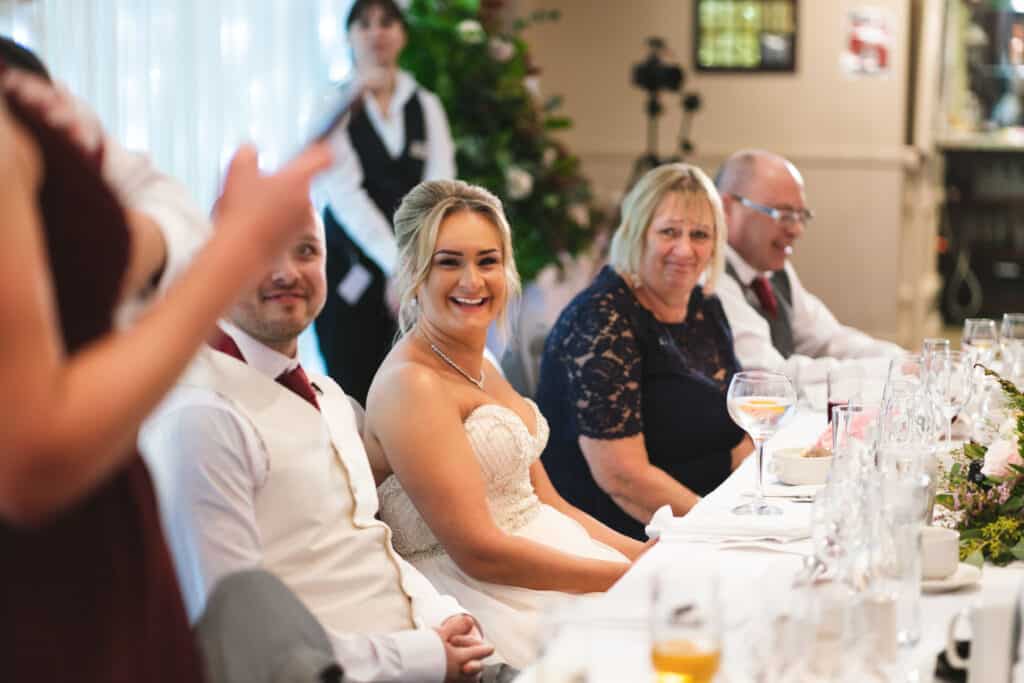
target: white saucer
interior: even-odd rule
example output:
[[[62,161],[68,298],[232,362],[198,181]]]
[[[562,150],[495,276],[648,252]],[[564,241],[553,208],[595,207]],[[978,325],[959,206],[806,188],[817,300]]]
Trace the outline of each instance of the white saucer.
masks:
[[[926,580],[922,580],[921,584],[922,592],[929,593],[938,593],[954,591],[973,584],[979,581],[982,575],[981,569],[973,565],[965,563],[959,563],[957,570],[950,576],[943,579]]]

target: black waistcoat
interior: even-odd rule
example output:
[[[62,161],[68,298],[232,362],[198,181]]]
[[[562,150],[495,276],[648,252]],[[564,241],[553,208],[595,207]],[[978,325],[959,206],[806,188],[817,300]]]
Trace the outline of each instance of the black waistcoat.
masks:
[[[353,116],[348,127],[349,138],[363,170],[363,187],[390,225],[394,213],[405,194],[422,181],[425,167],[426,137],[425,119],[418,92],[414,92],[403,108],[405,143],[400,157],[392,157],[373,125],[365,109],[361,107]],[[377,280],[384,277],[377,266],[352,240],[329,206],[324,212],[328,250],[328,284],[333,290],[355,262],[361,262]]]
[[[349,126],[350,139],[363,168],[363,186],[373,201],[390,223],[394,212],[405,194],[423,179],[425,162],[426,140],[424,115],[418,94],[414,93],[408,100],[403,110],[405,133],[405,143],[401,156],[392,158],[365,111],[361,109],[353,118]]]

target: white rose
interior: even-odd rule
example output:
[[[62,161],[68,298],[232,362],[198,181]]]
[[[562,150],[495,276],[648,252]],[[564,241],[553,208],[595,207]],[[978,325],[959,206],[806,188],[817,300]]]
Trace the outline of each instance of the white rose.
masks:
[[[589,209],[585,204],[579,203],[574,203],[567,208],[567,213],[570,219],[578,226],[582,228],[587,228],[590,224],[590,214]]]
[[[470,19],[462,20],[457,26],[456,31],[459,38],[463,43],[470,44],[480,44],[487,38],[484,29],[478,21]]]
[[[522,199],[527,197],[531,194],[533,187],[533,176],[525,170],[516,166],[510,166],[506,172],[506,179],[507,191],[510,198],[514,200]]]
[[[540,102],[542,98],[541,86],[539,77],[535,75],[531,75],[524,78],[524,87],[530,95],[535,101]]]
[[[1000,439],[991,444],[985,454],[982,473],[991,477],[1004,477],[1011,474],[1010,463],[1019,466],[1023,464],[1019,452],[1017,438],[1010,439]]]
[[[509,41],[499,37],[492,37],[488,45],[490,56],[497,62],[502,63],[509,61],[515,54],[515,45]]]

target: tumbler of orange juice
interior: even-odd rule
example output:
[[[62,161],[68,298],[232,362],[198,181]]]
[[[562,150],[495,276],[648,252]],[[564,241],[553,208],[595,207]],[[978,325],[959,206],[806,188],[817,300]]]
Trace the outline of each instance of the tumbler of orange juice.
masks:
[[[717,582],[711,574],[704,576],[681,576],[678,567],[666,566],[654,574],[651,587],[650,621],[651,635],[651,661],[657,683],[711,683],[719,668],[721,656],[721,640]]]

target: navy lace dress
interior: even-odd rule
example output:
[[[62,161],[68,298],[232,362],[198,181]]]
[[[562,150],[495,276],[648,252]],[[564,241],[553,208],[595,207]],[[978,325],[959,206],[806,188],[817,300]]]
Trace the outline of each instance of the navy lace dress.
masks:
[[[541,459],[555,487],[567,500],[619,532],[644,540],[643,525],[621,509],[595,482],[579,446],[579,436],[611,440],[642,434],[650,462],[701,496],[715,489],[730,474],[731,452],[744,435],[727,414],[725,394],[733,374],[739,369],[727,320],[717,296],[705,297],[699,285],[692,293],[685,323],[661,323],[638,301],[623,279],[609,267],[605,267],[592,284],[568,305],[548,337],[542,359],[537,403],[551,424],[551,436]]]

